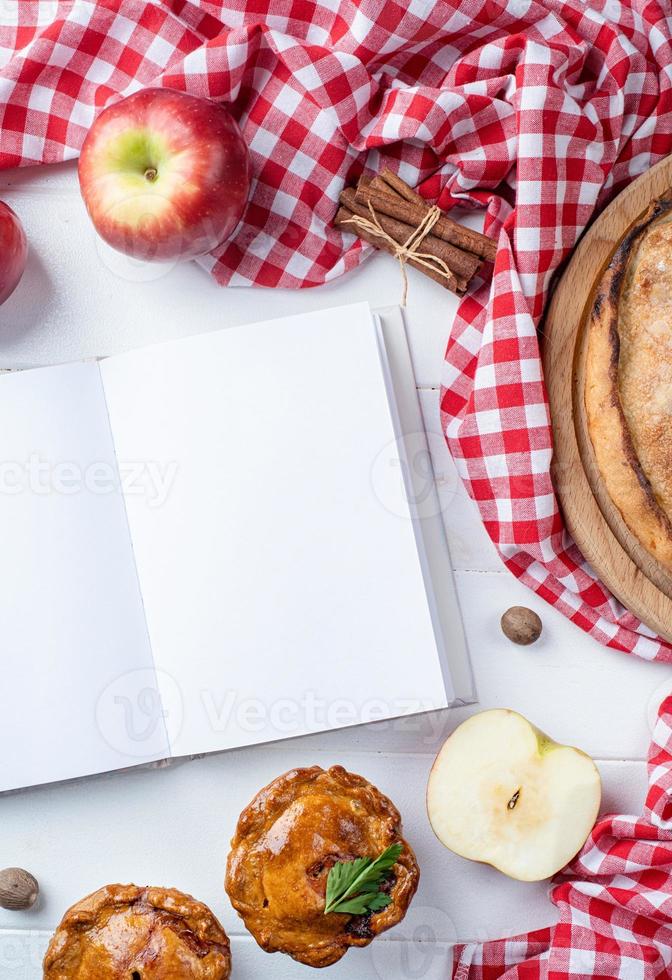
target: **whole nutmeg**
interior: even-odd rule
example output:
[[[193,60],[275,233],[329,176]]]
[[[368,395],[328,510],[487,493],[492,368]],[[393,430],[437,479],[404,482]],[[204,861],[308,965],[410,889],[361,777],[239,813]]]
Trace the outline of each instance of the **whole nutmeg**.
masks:
[[[501,616],[501,627],[504,634],[513,642],[520,645],[529,645],[538,639],[542,631],[542,622],[539,616],[532,610],[526,607],[518,606],[512,606]]]
[[[33,906],[39,894],[39,886],[37,880],[28,872],[19,868],[8,868],[0,871],[0,907],[9,910],[26,910]]]

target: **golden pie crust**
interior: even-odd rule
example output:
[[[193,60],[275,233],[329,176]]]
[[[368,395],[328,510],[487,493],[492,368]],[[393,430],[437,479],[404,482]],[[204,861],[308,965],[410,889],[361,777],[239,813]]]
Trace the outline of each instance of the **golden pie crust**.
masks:
[[[598,286],[588,326],[584,397],[588,431],[604,486],[630,531],[650,554],[665,567],[672,570],[672,200],[664,199],[655,202],[623,239]]]
[[[115,884],[104,887],[79,902],[67,911],[51,941],[44,960],[44,980],[228,980],[231,970],[230,943],[224,930],[207,907],[186,894],[170,889]]]
[[[365,779],[336,765],[325,771],[318,766],[292,770],[262,789],[240,816],[227,863],[226,890],[233,905],[260,946],[267,952],[285,952],[299,962],[315,967],[325,967],[338,961],[351,946],[367,946],[378,934],[402,921],[419,882],[419,871],[414,854],[401,835],[401,816],[390,800]],[[361,917],[337,913],[324,914],[326,880],[332,864],[361,857],[377,857],[392,843],[402,843],[403,849],[386,885],[391,902],[384,910]]]

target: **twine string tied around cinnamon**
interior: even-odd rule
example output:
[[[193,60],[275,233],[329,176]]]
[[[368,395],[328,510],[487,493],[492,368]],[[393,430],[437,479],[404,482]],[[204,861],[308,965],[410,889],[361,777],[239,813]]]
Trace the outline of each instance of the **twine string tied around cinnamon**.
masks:
[[[449,280],[454,278],[454,274],[442,258],[420,251],[420,247],[423,241],[430,233],[433,227],[442,216],[442,212],[438,206],[431,206],[421,222],[402,244],[397,241],[383,229],[370,202],[368,206],[371,216],[371,220],[357,215],[347,219],[343,223],[351,223],[384,240],[392,247],[394,254],[399,260],[403,281],[403,287],[401,305],[405,307],[408,288],[406,264],[409,259],[430,269]]]

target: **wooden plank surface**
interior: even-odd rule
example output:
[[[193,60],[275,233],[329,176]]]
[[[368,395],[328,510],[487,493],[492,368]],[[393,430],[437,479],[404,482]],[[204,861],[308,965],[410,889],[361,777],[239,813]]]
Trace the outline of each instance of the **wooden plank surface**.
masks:
[[[254,303],[248,288],[232,288],[223,293],[206,272],[194,263],[171,264],[135,262],[108,248],[95,234],[79,194],[74,164],[3,172],[0,184],[2,198],[20,214],[29,233],[31,248],[23,285],[0,309],[0,367],[30,366],[118,352],[144,344],[270,318],[366,300],[378,307],[400,303],[402,283],[398,264],[387,255],[372,254],[366,263],[366,274],[359,269],[322,287],[302,290],[254,289]],[[413,323],[411,342],[417,383],[422,386],[436,385],[450,325],[458,302],[456,297],[415,270],[409,270],[409,316]],[[483,223],[473,212],[465,220],[475,228]]]
[[[19,794],[2,800],[3,851],[11,839],[15,860],[38,873],[45,893],[39,906],[29,913],[0,912],[0,929],[26,928],[50,932],[58,922],[62,910],[84,894],[109,881],[165,882],[197,896],[212,908],[230,935],[245,936],[245,929],[223,893],[223,878],[228,846],[238,814],[260,786],[292,766],[341,762],[349,769],[364,774],[395,799],[403,815],[405,832],[414,849],[423,872],[418,892],[403,923],[386,936],[391,941],[407,939],[430,926],[437,939],[448,942],[509,934],[554,922],[555,913],[547,898],[548,884],[514,882],[488,866],[466,861],[445,849],[428,829],[423,794],[433,755],[364,754],[309,747],[299,740],[282,748],[255,747],[174,765],[164,770],[108,775],[75,784],[41,789],[27,794]],[[604,781],[603,813],[616,808],[628,812],[640,809],[646,786],[644,769],[634,763],[606,762],[599,765]],[[253,962],[259,972],[271,964],[260,949]],[[348,953],[349,969],[360,965],[359,950]],[[304,977],[305,969],[294,965],[288,976]],[[283,957],[273,959],[273,969],[280,968]]]
[[[222,892],[226,844],[239,810],[265,781],[295,764],[339,762],[370,777],[397,802],[422,866],[422,887],[405,922],[365,950],[352,951],[328,975],[334,978],[444,980],[451,942],[513,933],[554,921],[545,884],[518,884],[490,869],[456,858],[435,841],[424,812],[424,789],[433,754],[456,722],[479,707],[508,705],[522,711],[559,740],[576,743],[600,760],[605,786],[605,810],[637,811],[646,784],[647,705],[670,676],[670,669],[606,651],[527,590],[503,568],[454,469],[440,434],[438,403],[441,361],[456,302],[443,289],[411,271],[407,319],[421,399],[473,662],[480,702],[479,706],[247,749],[178,765],[166,770],[120,774],[0,798],[1,864],[24,865],[39,877],[44,892],[39,907],[30,913],[0,912],[0,977],[10,980],[41,980],[40,959],[49,933],[69,902],[106,881],[127,879],[183,887],[211,904],[233,935],[236,980],[251,980],[270,971],[277,980],[298,980],[309,973],[286,957],[264,955],[242,930]],[[195,265],[179,266],[145,282],[146,268],[119,269],[97,246],[79,199],[72,165],[3,175],[6,186],[0,194],[23,216],[32,245],[27,287],[0,310],[0,367],[23,366],[114,352],[149,342],[278,315],[365,299],[375,305],[397,302],[400,287],[396,265],[385,256],[374,256],[363,269],[322,289],[291,292],[217,289]],[[529,648],[514,647],[501,633],[498,620],[505,607],[522,603],[536,608],[545,623],[541,641]]]

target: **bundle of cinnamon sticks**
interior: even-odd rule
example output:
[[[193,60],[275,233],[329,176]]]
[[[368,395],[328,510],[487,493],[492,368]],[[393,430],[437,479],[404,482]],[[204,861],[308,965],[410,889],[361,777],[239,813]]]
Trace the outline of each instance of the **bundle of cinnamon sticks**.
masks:
[[[463,295],[484,261],[495,261],[496,243],[484,235],[462,226],[429,204],[400,178],[389,170],[385,170],[374,178],[361,177],[357,186],[344,189],[340,196],[340,206],[335,219],[336,226],[354,233],[363,240],[397,257],[404,268],[406,263],[459,295]]]

